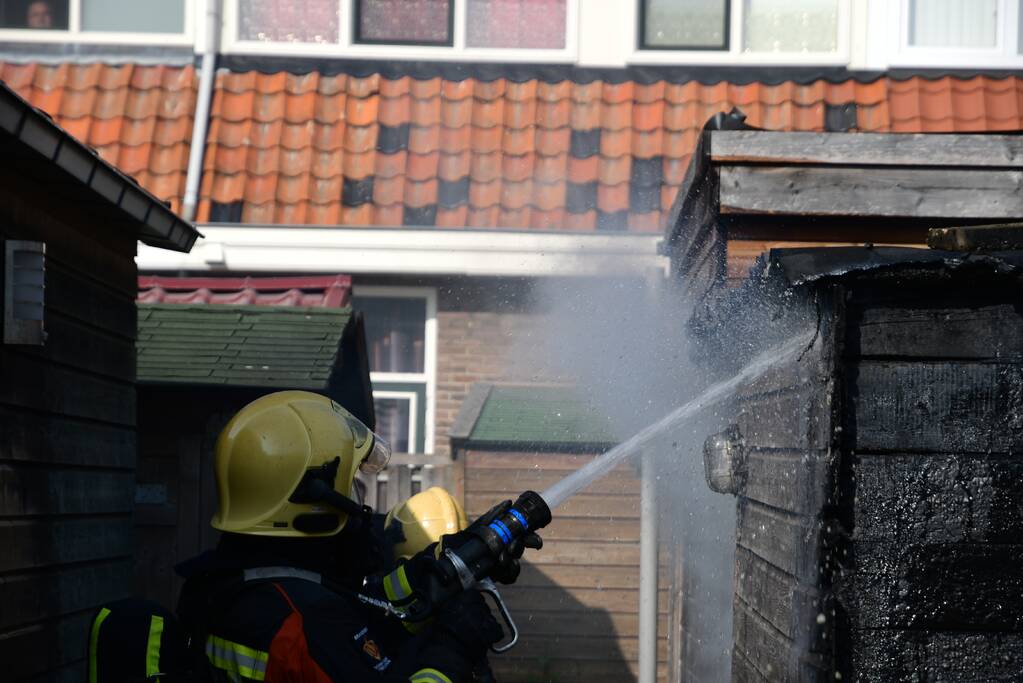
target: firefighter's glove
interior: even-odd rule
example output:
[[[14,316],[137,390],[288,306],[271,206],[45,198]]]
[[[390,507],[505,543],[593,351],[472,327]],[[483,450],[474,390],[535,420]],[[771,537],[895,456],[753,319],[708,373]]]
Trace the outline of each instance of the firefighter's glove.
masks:
[[[445,634],[458,643],[463,655],[470,661],[476,662],[484,658],[490,646],[500,641],[504,636],[502,627],[494,618],[482,594],[476,590],[465,590],[446,602],[438,614],[435,622],[438,631]]]
[[[490,575],[493,580],[503,584],[513,584],[517,579],[521,570],[519,561],[526,548],[541,549],[543,544],[541,537],[534,532],[528,532],[524,537],[516,538],[496,560],[496,564]],[[465,530],[449,536],[444,536],[443,547],[457,548],[467,538],[473,535],[475,529],[487,526],[493,521],[505,513],[512,505],[511,500],[506,500],[494,507],[475,521]]]

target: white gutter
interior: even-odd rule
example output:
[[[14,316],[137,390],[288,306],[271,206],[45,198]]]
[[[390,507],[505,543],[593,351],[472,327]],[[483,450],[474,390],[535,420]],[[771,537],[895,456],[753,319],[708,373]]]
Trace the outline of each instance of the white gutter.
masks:
[[[239,273],[362,273],[424,275],[514,276],[606,275],[667,272],[667,259],[657,254],[657,244],[662,238],[660,234],[601,233],[395,228],[280,226],[210,224],[198,226],[204,236],[188,254],[175,254],[139,245],[137,263],[140,272],[177,271]]]
[[[658,553],[657,486],[656,469],[653,458],[648,454],[641,464],[641,492],[639,610],[639,672],[638,683],[657,683],[657,632]]]
[[[201,68],[186,177],[185,192],[182,205],[182,217],[187,222],[194,221],[198,202],[198,197],[211,103],[214,86],[216,60],[221,29],[221,0],[206,0],[205,45],[201,64]]]

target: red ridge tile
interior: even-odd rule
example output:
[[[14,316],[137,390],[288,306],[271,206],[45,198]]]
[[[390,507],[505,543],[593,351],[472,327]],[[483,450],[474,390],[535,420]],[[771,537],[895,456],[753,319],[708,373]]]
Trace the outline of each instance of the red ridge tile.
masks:
[[[226,120],[235,122],[250,118],[255,107],[255,92],[251,90],[237,93],[224,90],[221,97],[214,98],[212,109],[212,115],[217,116]]]
[[[632,153],[634,157],[642,159],[647,159],[661,155],[663,151],[664,134],[663,129],[659,128],[648,133],[640,131],[633,131],[632,140]]]
[[[582,83],[574,84],[572,91],[571,99],[577,104],[586,104],[600,101],[603,86],[603,82],[599,81],[593,81],[589,83]]]
[[[335,125],[317,125],[314,129],[314,138],[313,147],[319,150],[326,151],[343,149],[344,141],[348,127],[343,123],[339,123]]]
[[[571,112],[571,128],[575,130],[586,131],[595,129],[601,127],[601,103],[598,99],[592,102],[576,102]]]
[[[503,98],[505,91],[505,79],[496,79],[492,81],[483,81],[479,80],[475,81],[473,94],[475,99],[486,102],[504,99]]]
[[[310,183],[309,192],[310,199],[314,204],[323,206],[340,204],[340,200],[342,195],[343,181],[342,176],[338,175],[330,178],[313,178]]]
[[[297,124],[314,119],[317,111],[317,99],[315,94],[311,94],[288,95],[285,99],[284,118],[286,122]]]
[[[232,72],[224,70],[220,70],[217,75],[217,91],[237,94],[255,90],[256,84],[256,80],[257,72],[253,71],[245,72]]]
[[[477,152],[482,153],[486,153],[496,151],[501,149],[501,143],[503,134],[503,130],[499,127],[484,127],[472,126],[472,149]]]
[[[322,95],[318,96],[315,101],[315,106],[314,119],[318,122],[328,124],[335,124],[339,122],[344,121],[346,108],[347,95],[342,94]]]
[[[124,119],[120,131],[120,142],[125,145],[132,146],[138,146],[152,142],[154,137],[154,131],[157,121],[156,117],[151,117],[146,119],[140,120]],[[180,139],[174,141],[175,144],[182,141]]]
[[[89,133],[88,143],[94,146],[103,146],[112,144],[118,142],[121,138],[121,131],[124,120],[120,117],[115,118],[101,119],[94,119],[91,127]]]
[[[262,176],[275,173],[279,170],[279,147],[273,147],[267,148],[249,147],[246,159],[246,170],[251,174],[257,176]]]
[[[315,150],[309,147],[309,152],[312,157],[312,171],[313,175],[319,178],[329,178],[343,175],[343,164],[344,160],[347,155],[339,154],[335,152],[326,152]]]
[[[636,102],[647,104],[663,101],[665,97],[665,84],[664,80],[649,84],[636,84],[634,88],[634,98]]]
[[[318,87],[318,91],[321,96],[328,96],[341,95],[347,93],[348,81],[348,77],[345,73],[329,77],[325,76],[321,77]]]
[[[35,74],[39,66],[37,63],[29,63],[21,64],[4,62],[2,71],[0,71],[0,79],[6,82],[8,86],[17,91],[21,94],[31,86],[35,79]]]
[[[567,128],[555,129],[553,130],[541,128],[536,131],[536,148],[540,153],[550,155],[557,155],[569,151],[571,143],[571,129]]]
[[[472,123],[475,127],[484,128],[492,128],[501,125],[503,118],[504,100],[486,101],[476,100],[472,112]]]
[[[553,129],[566,127],[570,125],[572,112],[571,101],[567,99],[554,102],[550,102],[538,101],[536,112],[536,122],[542,128]]]
[[[646,131],[660,130],[663,126],[664,116],[664,105],[662,100],[651,104],[639,104],[632,107],[632,127],[637,130]]]
[[[544,102],[551,103],[556,103],[571,99],[573,87],[573,82],[567,79],[556,83],[539,82],[537,90],[537,98]]]
[[[307,120],[302,123],[288,123],[282,126],[280,141],[280,146],[284,148],[293,150],[309,147],[313,147],[313,142],[316,125],[313,120]]]
[[[634,82],[630,81],[627,81],[617,84],[605,82],[602,89],[601,97],[605,103],[619,103],[632,102],[634,98]]]
[[[365,98],[379,91],[379,84],[381,80],[379,74],[374,74],[367,77],[361,78],[349,76],[347,82],[347,90],[348,94],[357,98]]]
[[[297,176],[289,176],[281,174],[278,178],[276,186],[276,199],[279,206],[281,203],[288,204],[292,204],[308,200],[308,194],[309,176],[305,174]]]
[[[254,87],[257,92],[261,94],[276,94],[281,93],[285,90],[289,73],[282,71],[270,74],[264,73],[257,73],[255,77]]]
[[[313,150],[309,147],[297,150],[292,150],[280,148],[278,152],[279,159],[278,165],[282,173],[291,176],[295,176],[311,173],[313,168]]]
[[[448,128],[455,129],[461,128],[470,125],[472,121],[473,109],[473,101],[470,97],[465,99],[453,100],[446,99],[442,100],[440,118],[442,125]]]
[[[519,130],[505,128],[502,140],[502,148],[506,153],[514,155],[522,155],[534,151],[535,147],[535,140],[534,131],[530,128]]]
[[[536,99],[517,102],[514,101],[507,103],[504,109],[504,123],[507,128],[516,129],[521,129],[534,126],[536,122]]]
[[[505,94],[506,99],[511,101],[520,102],[535,101],[537,95],[538,83],[536,79],[523,82],[507,82]]]
[[[64,95],[60,103],[59,114],[62,119],[77,119],[91,114],[96,98],[96,91],[93,89],[79,91],[73,90],[65,91]]]
[[[602,131],[600,143],[600,155],[606,157],[619,157],[629,153],[631,150],[631,130],[627,129],[619,130],[610,130],[606,129]]]
[[[303,74],[289,74],[284,87],[285,92],[291,95],[301,96],[308,95],[314,95],[318,92],[320,77],[320,73],[316,71],[310,71],[309,73]]]

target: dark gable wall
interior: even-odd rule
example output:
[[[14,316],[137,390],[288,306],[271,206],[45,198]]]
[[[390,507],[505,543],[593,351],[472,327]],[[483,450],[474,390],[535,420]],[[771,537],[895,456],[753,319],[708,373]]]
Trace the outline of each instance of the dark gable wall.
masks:
[[[78,681],[85,679],[84,662],[90,613],[101,603],[126,596],[131,589],[134,542],[132,512],[135,483],[135,389],[135,236],[130,230],[109,228],[88,206],[67,202],[41,178],[34,183],[10,154],[9,138],[0,139],[8,161],[0,170],[0,238],[44,241],[46,245],[46,345],[38,347],[0,345],[0,657],[3,680]]]

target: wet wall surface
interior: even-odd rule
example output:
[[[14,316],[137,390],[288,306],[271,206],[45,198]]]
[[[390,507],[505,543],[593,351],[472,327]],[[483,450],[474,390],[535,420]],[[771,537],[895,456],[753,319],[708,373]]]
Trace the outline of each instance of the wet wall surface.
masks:
[[[835,652],[838,669],[846,680],[936,681],[1010,681],[1023,677],[1023,315],[1016,276],[968,278],[953,273],[881,278],[852,292],[847,309],[846,346],[843,357],[843,428],[838,505],[832,510],[841,537],[827,552],[837,568],[833,575],[836,610]]]

